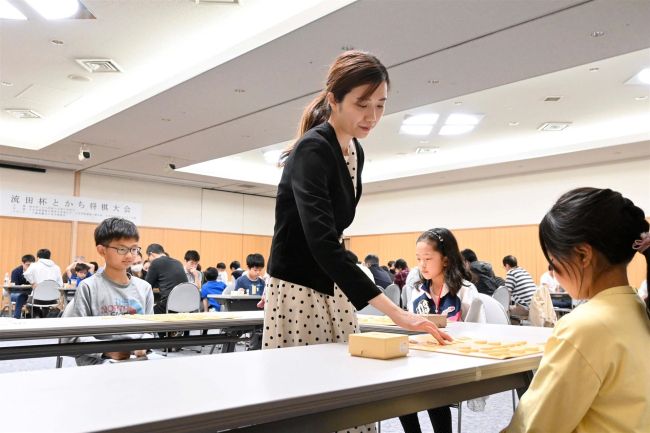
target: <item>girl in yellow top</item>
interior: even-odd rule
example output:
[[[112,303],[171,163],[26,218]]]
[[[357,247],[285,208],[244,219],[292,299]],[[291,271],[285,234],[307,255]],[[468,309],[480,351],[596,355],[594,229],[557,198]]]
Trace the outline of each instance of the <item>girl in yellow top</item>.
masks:
[[[644,255],[647,263],[650,259],[650,243],[649,226],[643,211],[619,193],[608,189],[580,188],[564,194],[544,217],[539,228],[540,244],[560,283],[574,299],[589,300],[558,322],[548,343],[539,369],[505,432],[578,433],[650,432],[650,367],[650,305],[640,300],[628,283],[626,269],[636,251]]]

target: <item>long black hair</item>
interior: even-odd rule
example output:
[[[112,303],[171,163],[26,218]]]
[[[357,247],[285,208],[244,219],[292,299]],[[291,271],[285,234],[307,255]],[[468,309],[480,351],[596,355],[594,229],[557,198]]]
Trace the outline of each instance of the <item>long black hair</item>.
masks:
[[[440,252],[443,257],[447,258],[447,266],[443,269],[444,277],[444,281],[450,293],[455,296],[459,292],[463,285],[463,280],[472,280],[464,264],[463,258],[460,253],[457,241],[452,232],[445,228],[433,228],[422,233],[418,238],[416,242],[428,242],[434,250]],[[421,273],[420,280],[423,280]]]
[[[628,264],[635,255],[634,242],[642,238],[642,233],[648,233],[649,227],[644,212],[631,201],[618,192],[612,190],[584,187],[572,190],[562,195],[542,220],[539,226],[539,238],[544,255],[551,265],[550,254],[557,262],[569,263],[575,247],[585,242],[602,254],[611,265]],[[641,253],[645,256],[647,268],[647,279],[650,280],[650,247]],[[646,309],[650,318],[650,297],[646,302]]]

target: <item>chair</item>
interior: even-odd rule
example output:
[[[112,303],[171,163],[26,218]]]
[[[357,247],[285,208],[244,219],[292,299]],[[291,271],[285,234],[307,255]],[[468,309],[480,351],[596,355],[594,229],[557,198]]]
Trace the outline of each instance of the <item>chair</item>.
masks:
[[[175,312],[196,312],[200,310],[200,292],[197,286],[192,283],[186,282],[188,283],[181,283],[174,287],[170,293],[167,300],[166,313]]]
[[[56,305],[60,298],[60,290],[61,286],[54,280],[45,280],[41,282],[33,289],[31,298],[27,301],[26,305],[30,308],[31,317],[34,318],[34,307],[46,307],[48,308]]]
[[[380,316],[384,316],[385,314],[370,304],[368,305],[362,309],[357,311],[358,314],[373,315]]]
[[[509,311],[510,299],[510,293],[505,286],[499,286],[492,295],[493,298],[499,302],[500,302],[506,311]]]
[[[398,285],[393,283],[393,284],[388,285],[384,290],[385,295],[395,304],[400,307],[400,289]]]
[[[197,286],[192,283],[185,282],[179,284],[172,289],[167,300],[166,313],[191,313],[200,311],[201,301],[200,296],[200,292]],[[167,353],[168,349],[165,349],[165,354]],[[189,334],[189,330],[185,332]]]
[[[466,316],[464,320],[466,322],[470,322],[477,323],[484,322],[483,317],[484,319],[483,306],[482,301],[480,297],[476,297],[471,301],[470,307]]]
[[[503,324],[510,325],[509,313],[503,306],[500,302],[492,297],[485,294],[479,294],[479,297],[483,305],[485,315],[485,319],[487,323],[496,324]]]

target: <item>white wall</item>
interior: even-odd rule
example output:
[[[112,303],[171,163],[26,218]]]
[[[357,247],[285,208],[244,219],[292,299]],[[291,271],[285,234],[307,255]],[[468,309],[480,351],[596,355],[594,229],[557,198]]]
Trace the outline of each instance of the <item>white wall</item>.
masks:
[[[215,191],[192,187],[180,186],[91,174],[82,174],[80,182],[80,195],[85,197],[110,199],[118,201],[128,201],[142,204],[141,226],[173,228],[264,235],[272,235],[273,231],[275,199]],[[0,169],[0,191],[14,191],[50,194],[73,195],[74,189],[74,175],[72,171],[48,169],[46,173],[36,173],[5,169]]]
[[[29,192],[37,192],[42,194],[65,195],[72,195],[74,188],[74,175],[72,171],[64,170],[49,169],[44,173],[30,172],[19,170],[0,168],[0,190],[4,191]]]
[[[367,194],[362,197],[353,225],[346,231],[346,235],[358,235],[378,233],[395,233],[425,230],[434,227],[463,228],[537,224],[559,196],[572,188],[586,186],[609,188],[619,191],[650,215],[650,159],[641,160],[515,176],[510,177],[460,183],[396,192]]]
[[[577,186],[608,187],[622,192],[650,215],[650,159],[640,160],[502,178],[468,182],[396,192],[365,194],[360,203],[355,221],[345,234],[354,235],[418,231],[437,226],[460,228],[537,224],[559,195]],[[275,199],[134,180],[88,174],[81,174],[81,196],[138,202],[143,204],[142,226],[148,226],[265,235],[273,235]],[[45,174],[0,169],[0,190],[72,195],[74,174],[70,171],[48,169]]]

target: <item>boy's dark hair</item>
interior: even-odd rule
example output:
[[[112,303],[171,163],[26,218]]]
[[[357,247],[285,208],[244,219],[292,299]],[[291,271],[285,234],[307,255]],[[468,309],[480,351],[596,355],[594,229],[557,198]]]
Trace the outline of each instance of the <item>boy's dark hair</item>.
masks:
[[[77,263],[74,270],[76,271],[74,272],[89,272],[90,268],[87,264],[83,263]]]
[[[507,265],[513,268],[517,267],[518,265],[517,259],[513,256],[512,255],[508,255],[503,258],[502,262],[504,266]]]
[[[407,269],[407,262],[403,259],[400,258],[395,261],[395,268],[398,269],[402,270]]]
[[[30,262],[28,263],[33,263],[37,260],[36,259],[33,255],[29,254],[25,254],[21,259],[21,262],[23,263]]]
[[[261,254],[257,253],[252,253],[254,254],[249,254],[246,259],[246,264],[249,269],[256,267],[263,268],[265,265],[264,257]]]
[[[36,254],[36,257],[42,259],[50,259],[51,255],[51,253],[49,249],[43,248],[44,249],[39,249]]]
[[[364,262],[365,263],[369,265],[379,265],[379,257],[375,255],[371,254],[370,254],[365,257]]]
[[[163,246],[159,244],[153,243],[147,247],[146,252],[147,255],[152,254],[164,254],[165,252]]]
[[[473,250],[469,249],[465,249],[461,251],[461,254],[466,261],[470,263],[472,263],[478,260],[476,253]]]
[[[471,276],[466,269],[455,238],[452,232],[445,228],[435,228],[423,232],[418,238],[416,242],[426,242],[430,244],[434,250],[440,252],[443,257],[447,258],[447,265],[444,271],[444,281],[452,295],[456,296],[463,285],[463,280],[471,280]]]
[[[204,275],[206,280],[209,281],[213,281],[217,279],[218,275],[218,270],[214,267],[209,267],[205,270]]]
[[[240,262],[235,260],[236,261],[232,261],[229,266],[230,269],[235,270],[239,269],[241,266]]]
[[[380,268],[390,273],[390,268],[389,270],[388,266],[384,265],[381,265]]]
[[[137,228],[133,222],[122,218],[112,217],[104,220],[97,226],[94,232],[94,237],[96,245],[107,245],[111,240],[126,239],[134,239],[139,242],[139,234]]]
[[[200,256],[197,250],[189,250],[185,253],[184,260],[187,261],[196,261],[196,262],[200,261]]]
[[[358,257],[356,254],[349,250],[346,250],[345,252],[348,258],[352,260],[356,264],[360,263],[359,262]]]
[[[634,244],[641,239],[642,234],[649,232],[649,224],[645,217],[645,212],[620,193],[612,190],[586,187],[572,190],[561,196],[542,220],[539,226],[539,237],[542,250],[547,260],[554,266],[561,262],[573,275],[583,272],[570,262],[576,246],[584,243],[589,245],[598,252],[612,265],[628,264],[633,259],[635,252]],[[650,281],[650,248],[638,251],[644,256],[646,263],[646,278]],[[646,312],[650,317],[650,296],[646,301]],[[553,256],[554,261],[549,257]]]
[[[99,265],[98,263],[94,261],[92,261],[88,262],[94,266],[94,272],[97,272],[99,269]]]
[[[218,263],[217,263],[216,267],[218,270],[221,269],[225,270],[226,268],[226,266],[224,262],[220,262]]]
[[[390,267],[395,265],[396,262],[393,260],[391,260],[387,262],[387,265],[390,269]]]

